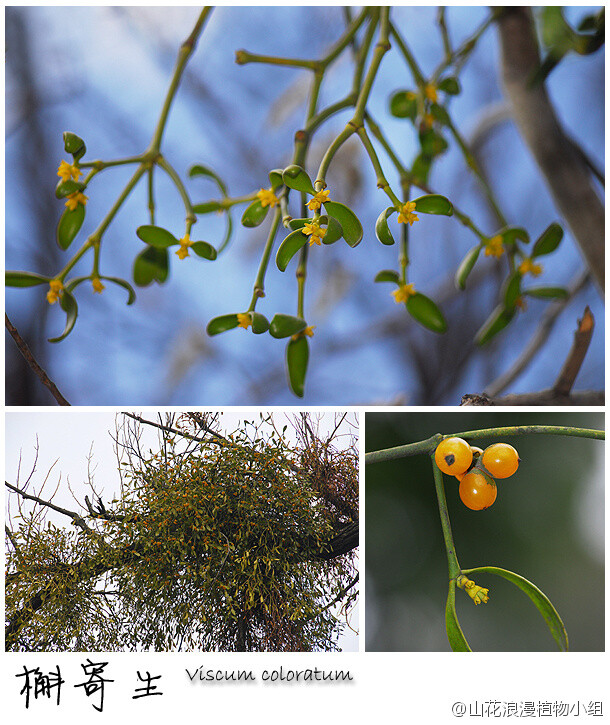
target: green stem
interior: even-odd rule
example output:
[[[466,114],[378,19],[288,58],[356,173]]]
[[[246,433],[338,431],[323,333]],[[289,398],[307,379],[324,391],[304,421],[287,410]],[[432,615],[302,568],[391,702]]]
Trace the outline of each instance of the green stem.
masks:
[[[258,299],[265,296],[264,285],[264,281],[275,238],[282,218],[282,210],[279,204],[275,211],[273,220],[261,260],[254,286],[252,299],[248,311],[254,311]]]
[[[433,469],[434,480],[438,503],[441,522],[448,563],[448,567],[449,579],[455,579],[460,573],[460,568],[455,549],[447,506],[442,473],[433,459],[431,461]]]
[[[145,154],[140,154],[140,155],[107,161],[97,160],[79,163],[79,168],[83,169],[85,168],[89,168],[97,172],[101,171],[107,168],[125,165],[140,163],[145,159]]]
[[[250,63],[259,63],[283,67],[302,68],[310,70],[315,72],[320,70],[320,61],[307,59],[284,58],[273,56],[269,56],[251,53],[243,49],[236,51],[235,60],[238,65],[244,65]]]
[[[197,220],[188,194],[182,181],[177,173],[164,157],[159,155],[156,160],[156,164],[165,171],[172,180],[178,191],[182,199],[186,213],[186,233],[189,233],[192,226]]]
[[[148,205],[150,217],[150,221],[151,225],[155,225],[155,212],[154,189],[154,178],[153,180],[154,172],[154,164],[151,164],[148,170]]]
[[[204,7],[200,14],[192,31],[188,38],[180,47],[177,60],[174,71],[151,142],[149,148],[149,152],[154,154],[159,152],[161,141],[167,121],[168,115],[186,65],[196,45],[196,43],[207,20],[212,11],[212,7]]]
[[[383,190],[391,200],[394,206],[400,206],[401,202],[392,190],[385,176],[378,157],[364,126],[360,126],[357,131],[358,136],[359,136],[370,159],[376,174],[377,187]]]
[[[380,11],[380,28],[379,39],[374,51],[369,68],[363,81],[361,88],[352,122],[356,126],[361,126],[363,122],[367,102],[382,59],[386,52],[390,51],[389,34],[390,30],[389,13],[389,7],[382,7]]]
[[[429,453],[434,450],[440,441],[447,437],[459,437],[471,440],[487,438],[502,438],[508,436],[514,436],[532,434],[557,435],[579,437],[601,440],[605,440],[605,431],[578,428],[563,426],[537,425],[490,428],[444,435],[437,434],[423,441],[403,445],[371,452],[365,454],[365,464],[376,463],[394,460],[422,453]]]

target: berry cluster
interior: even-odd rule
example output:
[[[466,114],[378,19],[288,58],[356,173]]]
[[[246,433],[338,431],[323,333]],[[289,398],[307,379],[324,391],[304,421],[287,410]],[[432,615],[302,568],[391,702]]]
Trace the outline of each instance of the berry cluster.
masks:
[[[435,460],[438,467],[442,472],[455,476],[460,483],[459,494],[463,503],[472,510],[482,510],[492,506],[498,493],[495,478],[504,479],[517,472],[520,460],[515,448],[505,443],[496,443],[489,446],[484,450],[471,446],[463,438],[451,437],[443,440],[435,450]]]

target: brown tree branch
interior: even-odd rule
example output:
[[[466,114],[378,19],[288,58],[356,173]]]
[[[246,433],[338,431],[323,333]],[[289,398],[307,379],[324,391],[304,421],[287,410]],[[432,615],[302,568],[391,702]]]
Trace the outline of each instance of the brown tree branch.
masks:
[[[36,360],[28,346],[5,313],[5,326],[15,342],[20,352],[35,374],[48,389],[59,405],[66,406],[71,406],[61,393],[55,384]]]
[[[534,157],[548,185],[559,210],[580,247],[594,278],[603,292],[605,284],[604,236],[605,230],[604,207],[593,184],[589,167],[562,128],[543,84],[532,84],[531,79],[541,64],[533,15],[530,7],[506,7],[498,16],[502,61],[502,71],[504,87],[512,106],[513,116],[523,138]]]
[[[553,390],[559,395],[568,396],[581,367],[590,343],[594,328],[594,318],[588,306],[585,309],[582,319],[578,321],[578,326],[574,336],[574,341],[572,347],[561,371],[554,385]]]

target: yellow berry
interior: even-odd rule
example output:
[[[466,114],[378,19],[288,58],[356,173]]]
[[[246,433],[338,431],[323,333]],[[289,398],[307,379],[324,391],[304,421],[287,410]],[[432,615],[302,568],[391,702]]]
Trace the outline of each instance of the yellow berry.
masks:
[[[515,448],[508,444],[504,443],[495,443],[486,448],[482,455],[481,460],[485,468],[490,474],[496,478],[506,478],[514,474],[518,468],[520,459]]]
[[[472,451],[467,442],[460,438],[455,437],[451,437],[442,441],[435,450],[435,460],[437,465],[442,472],[453,475],[465,473],[471,465],[473,456]]]
[[[495,501],[497,494],[497,487],[493,479],[478,468],[475,468],[462,478],[459,488],[459,494],[462,501],[467,507],[473,510],[483,510],[491,506]]]

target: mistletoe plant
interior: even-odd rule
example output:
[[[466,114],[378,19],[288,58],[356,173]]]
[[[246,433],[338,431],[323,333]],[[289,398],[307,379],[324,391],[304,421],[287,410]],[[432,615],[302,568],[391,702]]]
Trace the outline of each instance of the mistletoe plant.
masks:
[[[212,336],[239,327],[287,341],[286,356],[289,386],[296,395],[303,396],[311,336],[315,327],[305,311],[305,296],[308,256],[342,239],[351,247],[358,246],[366,232],[356,213],[340,199],[340,190],[327,188],[326,176],[338,150],[353,136],[359,139],[368,157],[379,190],[387,196],[390,205],[380,210],[374,232],[381,245],[393,246],[398,228],[398,257],[396,267],[380,270],[373,279],[394,285],[393,296],[420,325],[440,335],[448,328],[442,309],[410,281],[409,232],[416,222],[424,231],[426,214],[453,216],[473,233],[476,241],[455,272],[456,287],[463,289],[481,254],[507,261],[497,306],[475,336],[483,346],[511,322],[527,296],[548,299],[567,298],[567,290],[556,286],[527,286],[524,280],[543,271],[538,259],[555,251],[563,238],[563,229],[554,222],[531,245],[528,230],[508,223],[475,158],[453,120],[450,101],[462,91],[458,73],[500,10],[494,9],[472,36],[456,48],[452,45],[443,8],[438,23],[445,55],[431,75],[424,74],[394,22],[389,7],[368,7],[353,17],[347,8],[345,30],[322,58],[305,60],[253,54],[243,49],[235,53],[239,65],[256,63],[311,71],[311,78],[303,126],[296,132],[291,164],[268,171],[269,186],[233,197],[220,175],[201,162],[191,166],[188,177],[212,180],[221,196],[196,204],[182,179],[160,148],[169,113],[187,63],[210,15],[211,8],[203,8],[190,35],[182,45],[151,142],[142,154],[114,160],[86,160],[86,143],[74,132],[64,133],[64,150],[72,159],[59,163],[56,196],[66,204],[57,227],[57,244],[68,253],[84,224],[88,196],[98,175],[120,166],[135,166],[133,174],[104,218],[53,277],[24,271],[7,271],[5,284],[16,287],[47,286],[47,302],[60,304],[67,317],[63,332],[49,341],[60,342],[72,331],[78,315],[76,290],[88,280],[97,294],[104,290],[104,282],[118,285],[128,292],[128,305],[137,297],[130,280],[104,275],[100,267],[100,251],[104,235],[120,209],[137,184],[145,177],[148,188],[148,224],[139,225],[134,233],[145,246],[136,249],[132,275],[136,287],[166,282],[170,269],[170,249],[180,261],[194,255],[210,262],[226,247],[233,232],[232,208],[246,205],[240,220],[247,229],[261,225],[271,213],[271,221],[249,303],[245,308],[211,319],[206,330]],[[498,229],[483,230],[450,200],[429,186],[430,172],[451,141],[456,144],[500,224]],[[372,117],[368,101],[383,59],[393,46],[404,61],[412,79],[411,88],[395,90],[389,101],[390,113],[413,127],[419,150],[414,159],[403,161],[392,147],[383,129]],[[296,311],[279,311],[269,318],[260,308],[270,261],[282,227],[287,231],[274,254],[277,270],[284,272],[296,255]],[[186,217],[183,232],[166,230],[155,223],[155,169],[167,174],[183,202]],[[352,85],[346,95],[322,106],[319,92],[330,68],[345,54],[351,54],[353,64]],[[334,115],[353,108],[351,119],[329,145],[313,177],[308,152],[313,138]],[[226,233],[217,245],[190,235],[198,218],[217,212],[226,218]],[[381,148],[399,179],[400,190],[391,186],[377,151]],[[72,276],[76,264],[91,252],[90,274]],[[599,22],[574,37],[599,32]],[[582,48],[577,52],[593,52],[599,45]]]
[[[489,589],[476,584],[470,577],[474,575],[493,575],[502,577],[516,586],[530,599],[544,619],[559,649],[568,651],[568,637],[562,620],[549,598],[534,584],[520,574],[495,566],[481,566],[465,569],[459,565],[452,533],[444,486],[443,474],[455,476],[460,482],[460,498],[467,507],[478,511],[488,508],[495,502],[498,492],[494,478],[507,478],[517,470],[520,461],[516,449],[505,443],[494,443],[483,450],[467,442],[485,439],[502,439],[506,437],[535,434],[570,436],[605,440],[605,431],[562,426],[528,425],[475,430],[444,436],[439,433],[425,440],[396,447],[367,453],[364,460],[368,464],[393,460],[417,454],[427,454],[431,456],[434,481],[448,563],[449,587],[445,613],[447,635],[452,651],[472,651],[458,621],[455,601],[456,587],[464,590],[476,605],[489,602]]]

